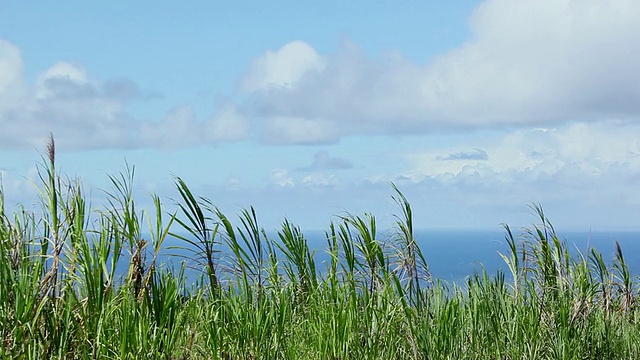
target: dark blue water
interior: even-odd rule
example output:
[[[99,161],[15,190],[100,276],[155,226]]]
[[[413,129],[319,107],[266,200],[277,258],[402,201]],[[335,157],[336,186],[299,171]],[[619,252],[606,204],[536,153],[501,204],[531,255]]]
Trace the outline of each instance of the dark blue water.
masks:
[[[467,277],[484,268],[490,276],[501,270],[509,275],[508,269],[498,252],[509,255],[509,249],[505,240],[505,232],[500,230],[422,230],[414,234],[424,254],[433,277],[448,282],[463,283]],[[565,241],[573,256],[577,256],[581,253],[587,256],[589,247],[595,247],[609,264],[614,257],[616,240],[620,244],[626,261],[633,275],[640,276],[640,231],[595,231],[593,232],[558,232],[559,238]],[[308,231],[304,233],[311,249],[316,251],[314,258],[319,272],[326,270],[330,258],[326,251],[327,245],[325,233],[320,231]],[[166,250],[169,246],[180,244],[179,240],[167,239],[159,262],[164,262],[166,267],[179,268],[183,258],[167,256],[168,253],[189,255],[188,252],[177,250]],[[191,268],[186,271],[189,281],[193,282],[203,268],[190,261]],[[217,257],[218,263],[224,264],[227,253],[221,245]],[[525,240],[519,233],[514,232],[518,243]],[[383,234],[379,234],[379,239],[391,238]],[[269,234],[270,238],[277,239],[277,234]]]

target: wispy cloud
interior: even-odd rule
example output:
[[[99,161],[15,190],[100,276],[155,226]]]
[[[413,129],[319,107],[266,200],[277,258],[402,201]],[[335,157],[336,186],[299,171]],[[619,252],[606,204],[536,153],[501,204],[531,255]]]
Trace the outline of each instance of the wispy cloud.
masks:
[[[461,151],[450,154],[446,156],[439,156],[435,158],[440,161],[461,160],[488,160],[488,153],[481,149],[474,149],[470,151]]]
[[[353,169],[353,164],[349,161],[345,159],[337,157],[332,157],[326,151],[321,151],[314,154],[313,162],[309,165],[304,167],[300,167],[295,170],[302,171],[308,171],[331,170],[336,170]]]

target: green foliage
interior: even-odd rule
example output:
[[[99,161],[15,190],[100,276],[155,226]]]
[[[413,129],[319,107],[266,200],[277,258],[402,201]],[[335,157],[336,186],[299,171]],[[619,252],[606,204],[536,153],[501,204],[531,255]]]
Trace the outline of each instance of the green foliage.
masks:
[[[639,312],[636,303],[637,289],[619,243],[610,262],[594,248],[572,257],[539,205],[531,207],[538,221],[519,238],[505,225],[507,251],[501,254],[510,275],[471,273],[464,285],[447,284],[431,277],[425,257],[414,234],[411,206],[399,189],[392,184],[399,215],[389,236],[379,233],[374,215],[343,214],[326,232],[328,260],[324,269],[318,268],[304,233],[286,218],[274,239],[260,226],[255,208],[240,211],[236,224],[205,197],[196,197],[181,178],[175,178],[179,195],[177,211],[167,212],[159,197],[151,194],[152,208],[147,212],[135,207],[133,189],[133,167],[110,179],[112,188],[106,208],[95,210],[88,205],[79,182],[61,179],[55,169],[55,147],[51,139],[48,159],[41,171],[42,214],[19,209],[10,214],[5,211],[4,192],[0,185],[0,358],[35,359],[105,358],[114,359],[567,359],[640,358]],[[169,236],[182,242],[178,248],[188,252],[178,270],[160,262]],[[195,285],[186,283],[185,266],[194,266],[202,271]],[[150,238],[142,237],[145,218]]]

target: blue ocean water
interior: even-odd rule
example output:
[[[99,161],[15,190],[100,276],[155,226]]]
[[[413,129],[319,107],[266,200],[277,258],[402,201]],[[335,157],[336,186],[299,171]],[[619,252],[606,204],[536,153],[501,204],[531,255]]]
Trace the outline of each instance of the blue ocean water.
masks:
[[[416,237],[424,253],[433,276],[446,281],[460,283],[468,276],[484,268],[490,276],[500,270],[509,275],[508,269],[498,251],[508,256],[510,251],[507,244],[504,231],[474,231],[425,231],[416,233]],[[603,255],[603,259],[609,263],[614,257],[616,241],[620,244],[623,254],[632,274],[636,276],[640,275],[640,232],[609,231],[605,232],[558,232],[559,238],[565,242],[571,254],[575,257],[582,255],[587,256],[590,247],[594,247]],[[514,232],[517,244],[525,240],[527,235],[520,235]]]
[[[499,230],[423,230],[415,232],[415,237],[424,254],[433,277],[451,283],[462,284],[468,276],[480,271],[484,268],[490,276],[501,270],[508,276],[509,272],[498,252],[509,253],[504,231]],[[609,264],[614,257],[616,240],[620,245],[626,261],[633,275],[640,276],[640,231],[616,231],[566,232],[558,231],[559,238],[564,241],[573,255],[577,257],[581,253],[587,256],[590,247],[595,247],[603,256]],[[327,245],[325,232],[320,231],[303,231],[310,248],[315,251],[314,259],[319,272],[325,271],[330,258],[326,251]],[[163,250],[160,262],[173,263],[176,268],[183,258],[166,256],[168,253],[187,254],[183,251],[173,250]],[[193,280],[198,274],[197,268],[187,269],[188,280]],[[181,243],[177,239],[169,239],[165,244],[165,248]],[[225,256],[224,246],[219,246],[218,260],[223,260]],[[517,231],[513,231],[518,243],[524,240]],[[276,239],[278,235],[271,233],[270,237]],[[385,239],[385,234],[380,234],[379,239]]]

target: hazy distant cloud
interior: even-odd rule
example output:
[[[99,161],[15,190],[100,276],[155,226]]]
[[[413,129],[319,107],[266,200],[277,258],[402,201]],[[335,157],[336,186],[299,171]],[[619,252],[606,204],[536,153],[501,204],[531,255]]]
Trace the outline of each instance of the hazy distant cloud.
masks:
[[[290,176],[288,170],[280,168],[281,169],[276,169],[271,172],[269,176],[270,182],[275,185],[279,187],[293,187],[295,184],[293,177]]]
[[[34,184],[39,183],[38,168],[34,165],[31,166],[25,169],[25,173],[12,168],[4,168],[0,169],[0,179],[3,192],[4,202],[6,205],[6,210],[11,212],[16,204],[28,205],[25,200],[32,201],[39,195],[41,195],[38,188]]]
[[[313,188],[322,187],[335,186],[341,183],[336,176],[332,174],[331,175],[322,173],[315,172],[306,176],[302,180],[303,185]]]
[[[608,119],[638,120],[640,113],[640,68],[636,66],[640,51],[640,3],[634,0],[605,1],[601,0],[570,1],[566,0],[545,0],[533,2],[524,0],[486,0],[477,8],[470,20],[472,35],[467,42],[423,65],[410,62],[394,52],[375,59],[368,57],[354,44],[346,42],[336,54],[319,55],[300,42],[291,43],[276,51],[267,53],[262,59],[269,59],[267,67],[264,60],[249,70],[249,74],[260,73],[264,79],[288,79],[280,72],[291,63],[301,64],[289,81],[262,81],[261,84],[280,83],[288,86],[244,86],[245,90],[252,90],[252,109],[268,122],[274,119],[297,119],[288,123],[277,121],[278,131],[269,132],[268,141],[283,143],[319,143],[319,138],[299,129],[306,121],[318,124],[321,142],[337,141],[340,137],[355,134],[378,134],[411,133],[441,129],[464,129],[505,125],[546,125],[569,121],[598,121]],[[309,54],[302,62],[300,53]]]
[[[453,156],[458,161],[439,161],[452,155],[462,154],[468,151],[460,149],[440,149],[420,151],[404,155],[411,168],[405,175],[417,182],[430,177],[445,184],[450,184],[475,178],[479,181],[496,185],[512,184],[523,185],[560,174],[565,178],[571,173],[575,179],[597,178],[610,172],[612,168],[624,167],[627,171],[627,177],[640,175],[640,156],[639,151],[640,125],[632,124],[621,124],[612,127],[607,121],[588,124],[572,124],[550,129],[540,129],[516,130],[504,135],[500,135],[487,139],[468,141],[473,142],[487,154],[486,159],[475,159],[471,157],[464,159],[460,156]]]
[[[333,170],[353,169],[353,165],[350,161],[337,157],[331,157],[326,151],[321,151],[314,154],[314,159],[312,163],[308,166],[299,168],[296,170],[303,171]]]
[[[475,149],[470,151],[463,151],[452,153],[446,156],[440,156],[435,159],[443,161],[456,160],[488,160],[488,156],[487,152],[481,149]]]
[[[242,189],[242,182],[239,178],[234,176],[231,176],[226,179],[226,190],[238,191]]]
[[[429,145],[400,157],[406,161],[406,171],[367,176],[365,183],[383,185],[391,181],[397,183],[413,204],[418,204],[422,215],[426,208],[440,209],[459,219],[469,217],[471,222],[495,224],[526,214],[526,205],[534,201],[554,210],[551,219],[562,224],[576,224],[583,226],[602,224],[636,224],[640,195],[635,189],[640,178],[640,124],[622,123],[613,126],[608,122],[596,122],[589,124],[571,124],[545,129],[516,129],[507,133],[497,132],[490,136],[468,137],[463,145],[449,148],[434,148]],[[449,155],[468,152],[469,145],[487,152],[487,160],[461,159],[454,161],[439,161]],[[455,221],[448,220],[435,210],[430,217],[422,217],[433,224],[446,223],[455,226]],[[456,214],[456,208],[469,214]],[[350,184],[345,188],[353,189],[354,185]]]

